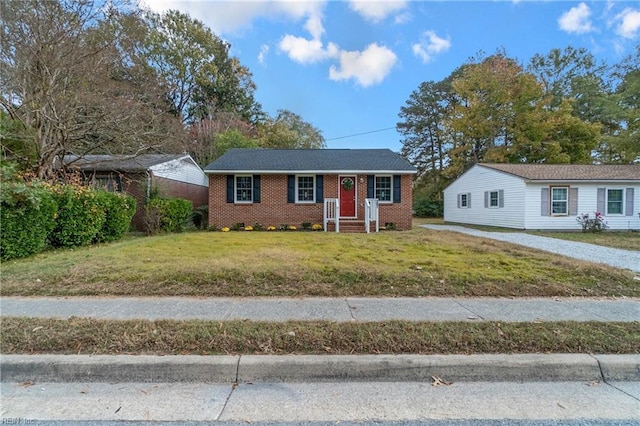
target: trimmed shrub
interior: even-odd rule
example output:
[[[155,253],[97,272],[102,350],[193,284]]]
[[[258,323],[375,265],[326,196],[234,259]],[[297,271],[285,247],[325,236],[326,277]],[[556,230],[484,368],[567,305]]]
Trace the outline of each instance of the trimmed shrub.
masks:
[[[159,231],[155,228],[159,225],[159,230],[169,232],[182,232],[186,229],[187,224],[191,217],[193,209],[193,205],[191,201],[178,198],[154,198],[149,201],[146,209],[145,216],[157,219],[153,221],[145,221],[146,232],[151,234]],[[159,218],[159,224],[157,223]]]
[[[2,184],[0,188],[1,205],[0,210],[0,222],[1,226],[0,239],[0,259],[5,260],[24,257],[37,253],[45,248],[48,235],[54,227],[57,208],[57,205],[49,188],[40,182],[24,183],[15,173],[15,167],[7,164],[2,164]]]
[[[58,214],[56,225],[50,235],[49,240],[54,247],[67,247],[91,244],[105,222],[105,212],[96,191],[88,187],[72,184],[68,184],[55,187],[53,192],[58,208]]]
[[[414,215],[418,217],[443,217],[443,205],[442,201],[438,200],[431,199],[427,197],[422,196],[416,198],[413,203]]]
[[[115,241],[121,238],[129,228],[134,214],[136,210],[136,203],[135,198],[127,194],[102,191],[97,191],[96,195],[98,202],[102,207],[105,213],[105,221],[95,237],[95,242],[108,242]]]
[[[206,229],[208,222],[208,205],[204,205],[195,209],[192,213],[192,221],[194,225],[197,229]]]

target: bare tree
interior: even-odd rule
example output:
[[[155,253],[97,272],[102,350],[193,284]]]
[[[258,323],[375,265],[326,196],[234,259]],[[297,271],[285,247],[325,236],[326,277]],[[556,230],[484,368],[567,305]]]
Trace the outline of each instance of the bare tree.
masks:
[[[70,152],[81,155],[89,153],[112,153],[136,155],[143,152],[176,150],[184,140],[184,131],[181,125],[169,111],[170,107],[161,90],[157,75],[138,54],[140,42],[147,29],[136,15],[139,10],[124,3],[109,3],[109,7],[91,0],[60,0],[56,1],[18,0],[2,0],[0,4],[0,20],[2,24],[0,43],[0,104],[11,118],[30,131],[30,138],[23,143],[33,144],[37,159],[33,167],[39,178],[50,178],[57,174],[60,157]]]

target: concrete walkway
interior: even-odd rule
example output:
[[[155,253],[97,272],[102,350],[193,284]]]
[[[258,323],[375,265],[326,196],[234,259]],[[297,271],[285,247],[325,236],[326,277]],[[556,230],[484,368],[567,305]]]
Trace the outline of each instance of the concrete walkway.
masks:
[[[72,316],[122,320],[129,319],[146,319],[150,320],[167,319],[182,320],[197,319],[214,321],[247,320],[257,321],[322,320],[339,322],[404,320],[411,321],[494,321],[517,322],[554,321],[607,321],[630,322],[640,320],[640,299],[536,298],[306,298],[214,298],[208,299],[181,297],[151,298],[40,298],[2,297],[0,301],[0,314],[5,317],[12,316],[67,318]]]
[[[533,235],[520,232],[492,232],[451,225],[436,225],[426,224],[421,226],[429,229],[443,231],[450,231],[507,242],[554,253],[581,260],[602,263],[618,268],[629,269],[636,272],[640,272],[640,251],[625,250],[566,240]]]

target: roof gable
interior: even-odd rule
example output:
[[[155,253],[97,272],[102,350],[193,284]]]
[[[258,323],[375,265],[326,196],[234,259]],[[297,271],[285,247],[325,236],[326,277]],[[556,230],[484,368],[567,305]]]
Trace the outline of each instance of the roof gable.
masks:
[[[625,181],[636,180],[640,181],[640,165],[589,165],[567,164],[487,164],[481,163],[476,166],[488,168],[516,176],[527,180],[546,181]]]
[[[204,168],[205,173],[244,172],[283,173],[318,172],[389,172],[405,174],[411,174],[416,173],[416,169],[404,158],[388,149],[232,149]]]

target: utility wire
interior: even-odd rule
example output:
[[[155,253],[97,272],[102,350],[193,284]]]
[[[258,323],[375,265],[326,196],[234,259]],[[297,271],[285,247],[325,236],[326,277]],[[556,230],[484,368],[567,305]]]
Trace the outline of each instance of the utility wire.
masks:
[[[396,129],[396,127],[387,127],[389,128],[385,128],[366,132],[348,135],[346,136],[336,137],[328,139],[325,139],[325,141],[331,141],[335,140],[348,138],[374,133],[385,131],[393,129]]]

